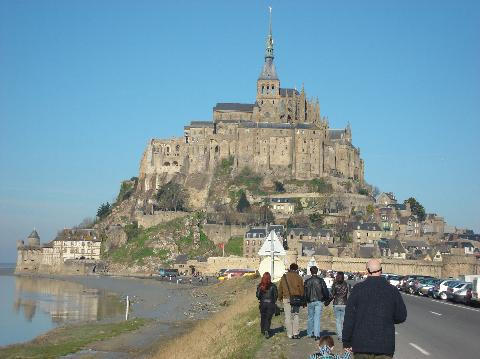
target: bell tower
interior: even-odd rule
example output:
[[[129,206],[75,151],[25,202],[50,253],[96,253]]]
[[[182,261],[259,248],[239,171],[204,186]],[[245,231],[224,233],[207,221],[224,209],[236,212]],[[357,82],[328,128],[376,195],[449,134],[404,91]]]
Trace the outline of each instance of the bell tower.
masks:
[[[272,8],[269,6],[269,33],[266,40],[265,61],[260,75],[257,81],[257,94],[256,98],[258,106],[262,107],[265,105],[274,105],[280,101],[280,81],[277,75],[274,63],[274,43],[272,33]]]

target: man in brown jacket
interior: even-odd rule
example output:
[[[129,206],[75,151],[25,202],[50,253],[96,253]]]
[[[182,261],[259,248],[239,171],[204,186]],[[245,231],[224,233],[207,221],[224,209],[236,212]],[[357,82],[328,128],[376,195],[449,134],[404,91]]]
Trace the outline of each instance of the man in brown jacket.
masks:
[[[292,263],[288,272],[281,278],[278,290],[278,298],[283,301],[285,320],[285,327],[287,331],[287,336],[292,339],[299,339],[299,307],[291,306],[290,301],[290,297],[294,295],[303,296],[304,294],[304,285],[303,280],[297,272],[298,270],[298,264]]]

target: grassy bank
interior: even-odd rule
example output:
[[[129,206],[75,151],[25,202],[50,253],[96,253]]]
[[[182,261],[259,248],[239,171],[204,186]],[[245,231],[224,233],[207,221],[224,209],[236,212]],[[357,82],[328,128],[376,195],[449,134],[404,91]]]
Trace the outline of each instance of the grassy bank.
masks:
[[[216,358],[220,359],[227,358],[253,358],[264,340],[260,333],[259,326],[259,320],[258,303],[255,296],[255,286],[259,279],[242,278],[228,281],[218,286],[225,286],[224,291],[234,294],[228,301],[228,305],[221,311],[211,317],[196,324],[191,331],[167,343],[153,358],[157,359],[188,358]]]
[[[57,358],[61,356],[79,351],[88,344],[113,337],[121,334],[136,330],[148,322],[144,319],[133,319],[133,320],[111,323],[102,324],[98,323],[91,323],[75,325],[57,328],[26,343],[11,345],[4,348],[0,348],[0,357],[8,359],[19,358]]]

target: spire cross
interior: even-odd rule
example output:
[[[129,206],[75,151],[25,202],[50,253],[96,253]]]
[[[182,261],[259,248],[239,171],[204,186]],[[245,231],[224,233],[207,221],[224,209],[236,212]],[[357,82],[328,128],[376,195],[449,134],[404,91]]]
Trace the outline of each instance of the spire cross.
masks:
[[[271,36],[272,34],[272,8],[273,7],[269,6],[269,32]]]

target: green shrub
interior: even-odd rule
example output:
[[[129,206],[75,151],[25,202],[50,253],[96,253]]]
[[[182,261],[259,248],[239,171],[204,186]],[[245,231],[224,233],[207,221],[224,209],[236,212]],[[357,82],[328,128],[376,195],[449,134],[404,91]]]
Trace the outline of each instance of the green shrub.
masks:
[[[225,248],[225,255],[230,255],[243,256],[243,237],[231,237],[226,244],[224,250]]]

